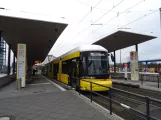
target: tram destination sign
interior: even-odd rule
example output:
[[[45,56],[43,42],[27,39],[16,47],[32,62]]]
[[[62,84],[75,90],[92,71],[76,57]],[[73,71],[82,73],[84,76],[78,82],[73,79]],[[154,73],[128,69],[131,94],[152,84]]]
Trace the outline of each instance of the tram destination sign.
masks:
[[[105,53],[98,53],[100,52],[92,53],[94,52],[90,53],[90,56],[106,56]]]

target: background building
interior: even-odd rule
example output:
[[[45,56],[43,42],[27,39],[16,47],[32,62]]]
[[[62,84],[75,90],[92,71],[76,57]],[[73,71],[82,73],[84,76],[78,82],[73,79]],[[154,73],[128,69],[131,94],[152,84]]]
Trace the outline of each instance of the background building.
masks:
[[[6,43],[3,38],[1,38],[0,43],[0,71],[1,73],[5,73],[6,71]]]

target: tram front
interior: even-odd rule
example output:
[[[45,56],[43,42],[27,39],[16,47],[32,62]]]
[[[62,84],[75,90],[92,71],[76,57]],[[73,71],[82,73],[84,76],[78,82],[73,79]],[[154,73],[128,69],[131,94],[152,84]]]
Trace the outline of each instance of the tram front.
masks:
[[[108,87],[112,86],[112,82],[109,76],[110,76],[109,71],[109,63],[108,52],[106,51],[86,51],[81,53],[81,69],[80,67],[81,73],[81,78],[80,82],[81,90],[90,90],[90,82],[92,82],[92,90],[95,91],[104,91],[108,90],[107,86]],[[107,87],[102,87],[105,86]]]

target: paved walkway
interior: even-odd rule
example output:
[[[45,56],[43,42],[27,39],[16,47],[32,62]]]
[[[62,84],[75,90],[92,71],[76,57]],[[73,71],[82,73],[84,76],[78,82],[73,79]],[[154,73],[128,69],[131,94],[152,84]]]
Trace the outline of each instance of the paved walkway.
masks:
[[[16,92],[15,87],[15,82],[14,82],[8,86],[0,90],[0,116],[13,116],[18,120],[110,120],[110,114],[108,117],[101,113],[97,110],[74,94],[72,90],[62,91],[39,75],[36,75],[33,79],[42,81],[39,84],[37,81],[35,85],[35,83],[27,85],[27,87],[21,91]]]

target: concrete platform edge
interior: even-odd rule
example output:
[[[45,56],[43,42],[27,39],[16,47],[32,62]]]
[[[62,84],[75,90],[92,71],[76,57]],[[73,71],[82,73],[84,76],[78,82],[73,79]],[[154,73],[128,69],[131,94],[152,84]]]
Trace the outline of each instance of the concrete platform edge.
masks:
[[[157,92],[161,92],[161,89],[151,87],[147,86],[140,86],[141,89],[144,89],[153,91]]]

